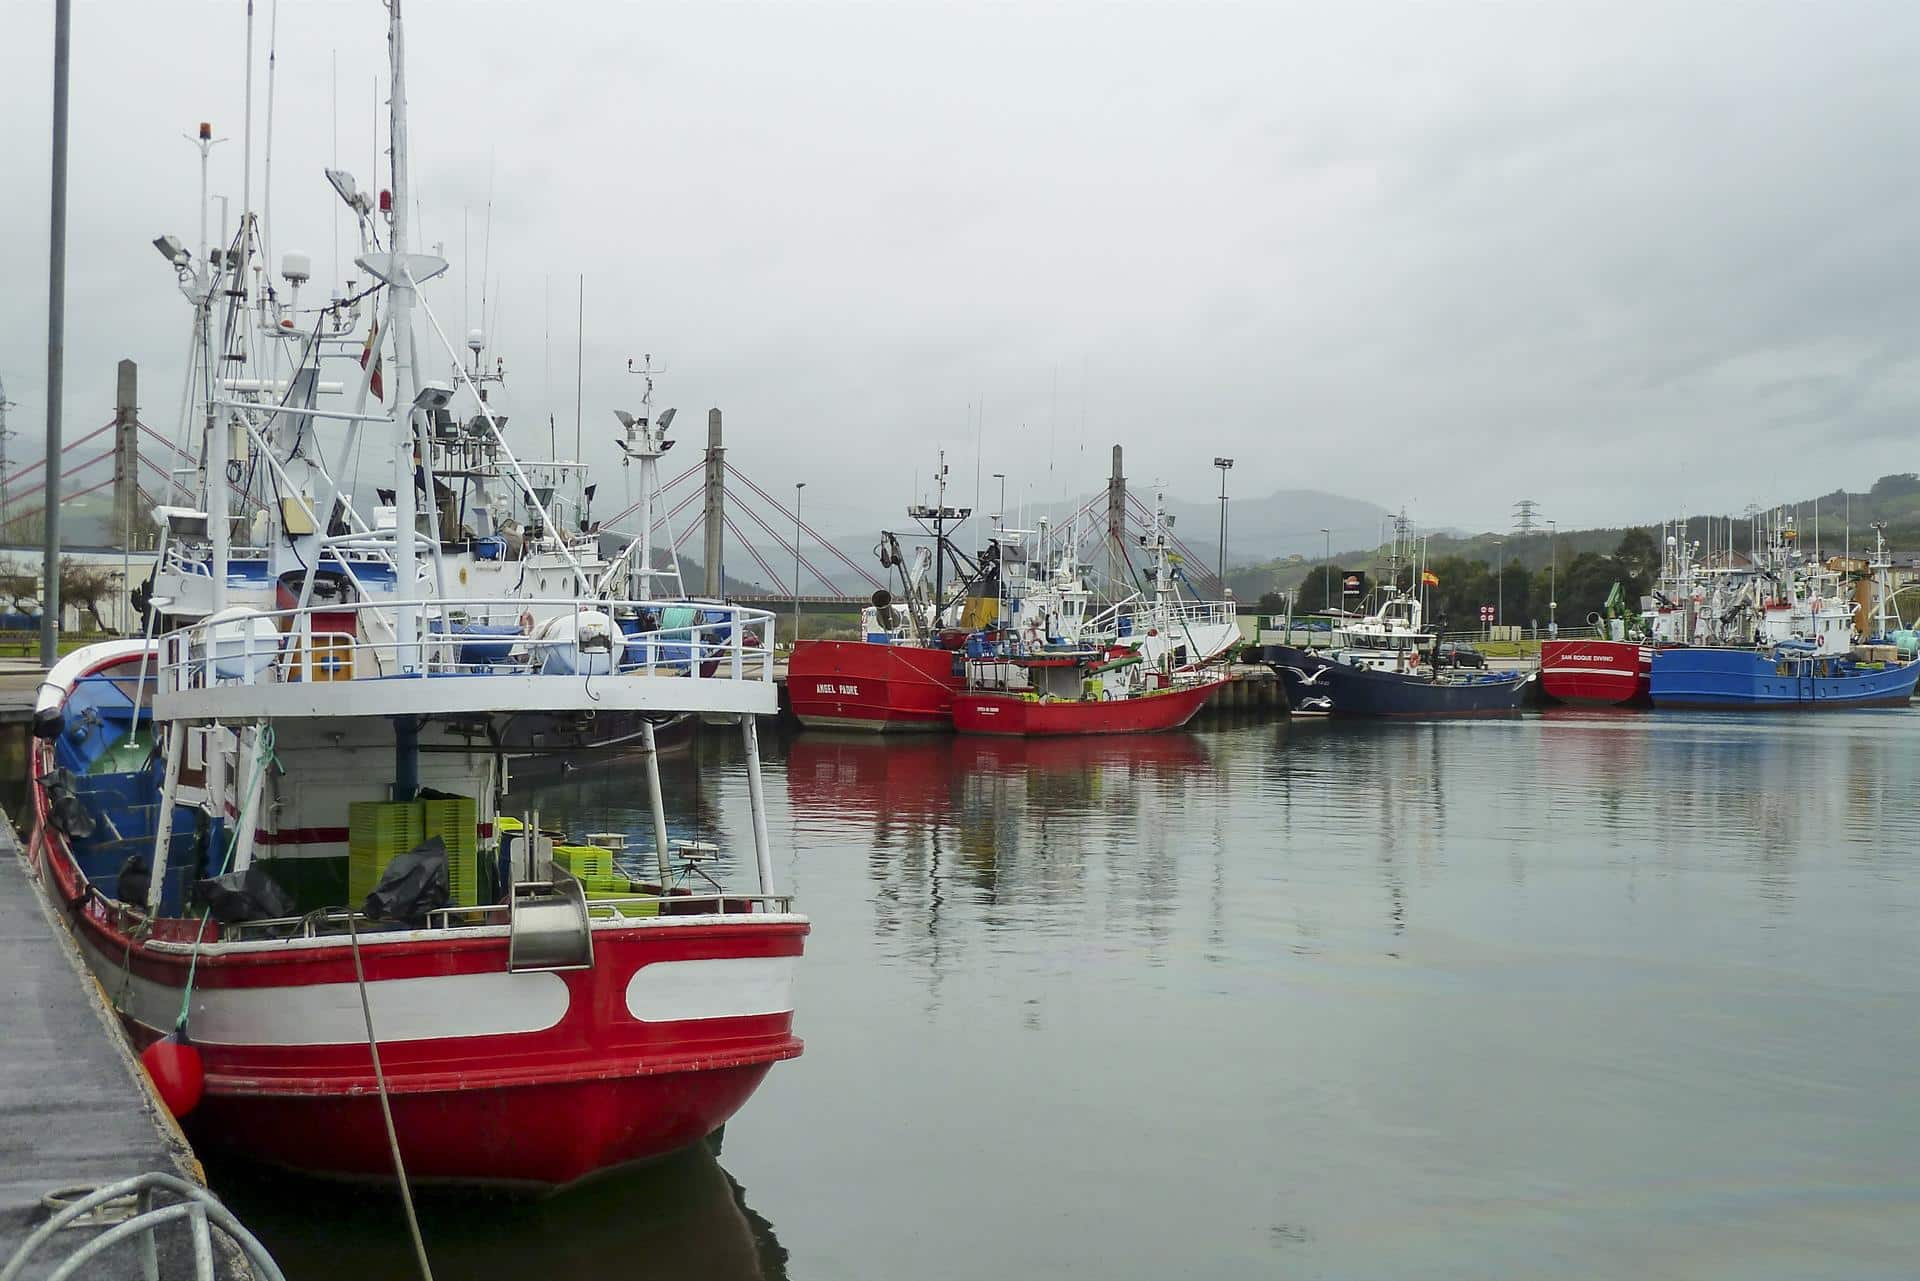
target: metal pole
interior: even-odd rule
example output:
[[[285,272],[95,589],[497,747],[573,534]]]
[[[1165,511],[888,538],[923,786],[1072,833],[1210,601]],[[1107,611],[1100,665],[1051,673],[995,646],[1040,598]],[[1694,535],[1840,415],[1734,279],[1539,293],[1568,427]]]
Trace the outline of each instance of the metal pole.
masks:
[[[43,667],[50,668],[57,662],[60,605],[59,586],[60,443],[62,434],[65,263],[66,257],[68,115],[71,0],[55,0],[54,83],[52,138],[46,416],[46,469],[44,515],[42,614],[40,633],[40,656]]]
[[[793,639],[796,644],[800,637],[800,628],[801,522],[800,514],[801,493],[807,482],[796,482],[795,525],[796,530],[794,546],[795,562],[795,576],[793,606],[794,610],[794,632]]]
[[[1330,613],[1331,605],[1331,532],[1329,528],[1320,529],[1326,541],[1325,560],[1323,566],[1324,610]]]
[[[1221,478],[1219,532],[1219,543],[1217,555],[1217,574],[1222,595],[1226,590],[1225,542],[1227,519],[1227,473],[1233,464],[1233,459],[1215,457],[1214,464],[1220,471]]]
[[[1550,549],[1550,576],[1549,627],[1550,631],[1557,636],[1557,522],[1549,519]]]
[[[657,870],[662,896],[668,892],[671,873],[668,838],[654,724],[650,720],[642,719],[642,736],[646,767],[646,776],[656,847]]]
[[[742,723],[747,769],[752,828],[760,890],[761,895],[772,895],[774,890],[770,842],[765,807],[765,791],[759,751],[756,717],[750,715],[742,716]]]
[[[1503,540],[1496,539],[1497,587],[1495,626],[1503,626],[1503,594],[1504,544]]]

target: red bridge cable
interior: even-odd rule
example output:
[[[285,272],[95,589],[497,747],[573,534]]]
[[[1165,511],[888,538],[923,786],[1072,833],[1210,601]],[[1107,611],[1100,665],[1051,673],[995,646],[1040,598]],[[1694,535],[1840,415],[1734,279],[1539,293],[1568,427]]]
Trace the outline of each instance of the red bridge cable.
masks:
[[[670,490],[676,487],[705,466],[705,461],[702,459],[663,485],[661,489],[662,498]],[[621,520],[632,514],[641,505],[641,501],[635,501],[601,522],[603,527],[611,529]]]
[[[752,558],[778,589],[779,579],[772,569],[749,541],[745,537],[731,516],[727,514],[724,518],[725,525],[739,543],[744,546]]]
[[[114,428],[117,424],[110,422],[104,426],[62,446],[60,451],[63,455]],[[45,464],[44,456],[27,464],[5,478],[9,486]]]
[[[842,563],[877,589],[885,586],[884,582],[848,557],[809,525],[800,521],[800,528]],[[729,463],[725,465],[727,473],[738,478],[783,516],[791,517],[795,515],[743,473]]]
[[[832,594],[841,596],[845,595],[830,579],[809,560],[784,540],[782,536],[759,515],[743,503],[736,503],[737,509],[755,522],[780,546],[786,551],[795,552],[800,564],[831,590]]]

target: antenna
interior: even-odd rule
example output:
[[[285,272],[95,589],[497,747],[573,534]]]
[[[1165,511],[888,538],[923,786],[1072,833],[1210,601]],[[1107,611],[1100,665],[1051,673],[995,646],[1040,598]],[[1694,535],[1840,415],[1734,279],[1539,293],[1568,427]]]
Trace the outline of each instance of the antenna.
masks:
[[[5,396],[4,381],[0,381],[0,543],[4,543],[8,526],[7,495],[8,454],[7,441],[18,433],[7,427],[7,410],[18,406]]]
[[[576,346],[576,415],[575,462],[582,462],[582,417],[584,306],[584,272],[578,276],[578,300]]]

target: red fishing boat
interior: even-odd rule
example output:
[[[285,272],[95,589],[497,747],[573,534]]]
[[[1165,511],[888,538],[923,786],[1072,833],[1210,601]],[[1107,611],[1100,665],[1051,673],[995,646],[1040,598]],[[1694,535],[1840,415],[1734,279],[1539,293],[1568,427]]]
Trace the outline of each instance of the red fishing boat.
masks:
[[[55,666],[38,689],[31,762],[32,856],[74,939],[168,1104],[196,1141],[317,1174],[549,1188],[689,1146],[727,1122],[776,1062],[796,1056],[792,985],[809,924],[774,887],[756,719],[776,713],[772,616],[760,610],[620,594],[578,566],[552,595],[459,594],[431,572],[416,500],[437,492],[417,446],[454,394],[419,373],[442,359],[476,403],[490,452],[551,529],[548,495],[525,478],[452,347],[428,355],[411,328],[421,282],[446,269],[443,259],[411,253],[402,0],[389,0],[392,195],[380,193],[386,251],[359,258],[381,321],[367,332],[359,406],[385,360],[391,406],[330,408],[318,343],[273,343],[238,381],[211,374],[189,422],[200,423],[201,509],[163,508],[161,562],[180,543],[211,566],[207,613],[156,637],[86,646]],[[571,846],[507,812],[507,727],[535,716],[529,751],[560,726],[609,715],[637,721],[655,840],[643,867],[618,866],[619,833]],[[668,840],[655,726],[687,714],[739,727],[752,815],[749,852]],[[216,270],[180,249],[174,264],[201,308],[199,367],[223,371],[232,357],[214,339],[294,312],[262,289],[256,216],[246,210]],[[391,591],[329,600],[316,587],[344,543],[390,567]],[[272,611],[229,597],[233,543],[243,529],[288,598]],[[361,445],[389,468],[385,513],[353,509],[339,479]],[[329,170],[332,185],[363,224],[377,217],[349,174]],[[628,635],[621,621],[684,610],[693,623]],[[333,451],[315,425],[343,421],[360,443]],[[345,313],[330,337],[335,350],[361,346]],[[253,525],[229,517],[229,489],[253,503]],[[727,867],[743,869],[755,888],[723,886]]]
[[[1579,704],[1648,705],[1653,646],[1634,641],[1592,640],[1552,640],[1541,643],[1540,676],[1542,691],[1556,701]]]
[[[910,506],[907,512],[932,539],[932,547],[916,547],[910,563],[895,533],[883,530],[876,554],[882,566],[897,573],[902,596],[899,605],[887,588],[876,590],[861,616],[860,640],[796,640],[788,665],[787,695],[791,710],[804,726],[887,732],[950,731],[953,694],[965,684],[958,651],[976,620],[969,593],[981,589],[982,568],[951,542],[950,527],[970,517],[972,509],[945,505],[947,467],[943,453],[935,472],[936,504]],[[962,587],[957,601],[947,601],[948,568]]]
[[[883,639],[855,641],[804,640],[796,644],[789,658],[787,688],[790,707],[805,726],[892,732],[950,731],[954,695],[963,685],[957,653],[940,647],[912,643],[876,629],[872,634]]]
[[[1147,663],[1136,653],[1117,647],[1104,651],[1060,652],[1046,649],[1030,652],[1006,646],[968,664],[970,687],[954,697],[953,723],[959,733],[1038,737],[1147,733],[1178,728],[1190,721],[1228,678],[1195,672],[1174,673]]]
[[[955,696],[953,711],[954,728],[961,733],[1037,737],[1148,733],[1176,729],[1188,723],[1227,680],[1223,678],[1110,700],[1080,699],[1049,699],[1005,693],[968,692]]]

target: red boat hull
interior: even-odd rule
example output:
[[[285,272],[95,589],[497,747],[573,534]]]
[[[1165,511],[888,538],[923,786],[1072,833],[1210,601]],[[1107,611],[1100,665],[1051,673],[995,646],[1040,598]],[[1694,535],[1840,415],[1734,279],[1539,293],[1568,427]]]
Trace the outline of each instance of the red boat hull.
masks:
[[[952,651],[939,648],[852,641],[800,641],[789,660],[787,689],[792,710],[804,726],[889,732],[935,732],[953,729],[952,713],[954,696],[963,686]]]
[[[1122,699],[1030,701],[1015,695],[972,692],[956,695],[953,704],[953,723],[957,731],[967,734],[1040,737],[1144,733],[1171,730],[1187,724],[1225,680],[1221,680]]]
[[[391,1096],[395,1130],[411,1181],[550,1190],[599,1172],[666,1156],[703,1140],[745,1103],[770,1068],[765,1062],[730,1069]],[[394,1170],[376,1094],[328,1095],[243,1098],[229,1092],[211,1097],[184,1122],[195,1142],[236,1152],[252,1160],[349,1179],[386,1180]]]
[[[1633,642],[1588,640],[1556,640],[1543,642],[1541,650],[1541,692],[1560,702],[1619,705],[1650,703],[1650,673],[1653,648]]]

